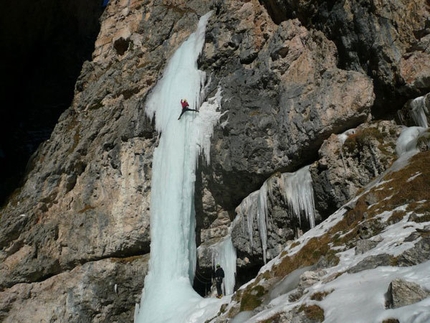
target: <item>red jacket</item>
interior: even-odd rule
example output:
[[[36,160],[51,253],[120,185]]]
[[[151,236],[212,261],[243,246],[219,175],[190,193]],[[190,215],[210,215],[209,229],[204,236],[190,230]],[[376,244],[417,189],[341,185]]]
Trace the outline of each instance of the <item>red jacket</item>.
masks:
[[[185,100],[181,100],[181,104],[183,109],[186,108],[190,107],[189,106],[188,102]]]

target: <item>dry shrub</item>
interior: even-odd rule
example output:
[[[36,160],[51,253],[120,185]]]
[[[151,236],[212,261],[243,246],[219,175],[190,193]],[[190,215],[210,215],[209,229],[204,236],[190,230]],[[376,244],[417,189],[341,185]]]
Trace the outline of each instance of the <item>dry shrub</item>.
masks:
[[[324,310],[320,307],[317,305],[303,305],[299,308],[299,312],[304,312],[307,318],[315,322],[323,322],[325,317],[324,316]]]

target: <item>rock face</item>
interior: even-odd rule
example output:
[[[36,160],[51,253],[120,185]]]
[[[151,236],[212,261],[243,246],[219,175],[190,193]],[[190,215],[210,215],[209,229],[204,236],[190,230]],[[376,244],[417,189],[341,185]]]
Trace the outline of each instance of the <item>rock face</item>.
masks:
[[[159,136],[145,113],[145,99],[161,76],[168,59],[195,28],[199,18],[210,10],[214,10],[206,31],[206,44],[197,64],[208,74],[207,97],[221,89],[223,115],[211,141],[210,164],[201,163],[197,173],[195,202],[196,206],[200,272],[209,274],[211,270],[211,246],[228,234],[241,202],[268,182],[308,166],[312,178],[316,221],[321,222],[347,202],[355,198],[368,183],[385,172],[395,159],[395,144],[402,128],[393,117],[399,109],[409,110],[409,100],[429,92],[428,48],[427,9],[425,0],[380,2],[360,0],[339,3],[310,1],[181,1],[118,0],[110,2],[101,19],[101,26],[91,61],[85,62],[76,84],[73,102],[60,118],[49,140],[44,142],[30,161],[24,184],[9,199],[0,212],[0,319],[6,322],[27,321],[29,317],[54,322],[120,322],[132,320],[134,305],[139,299],[150,249],[149,225],[152,155]],[[238,252],[238,281],[242,283],[252,278],[263,264],[265,255],[269,261],[311,226],[294,216],[279,189],[272,191],[268,203],[267,251],[263,244],[258,226],[251,224],[253,250],[249,238],[237,228],[231,233]],[[390,204],[375,190],[345,207],[347,228],[360,233],[342,246],[343,250],[358,247],[357,257],[371,251],[384,225],[377,223],[369,226],[365,220],[370,206],[379,203],[389,211],[400,206]],[[301,288],[293,294],[300,300],[307,288],[329,274],[318,271],[335,264],[334,254],[327,249],[324,255],[301,259],[296,269],[310,265],[315,273],[303,276]],[[428,240],[422,239],[395,259],[400,267],[428,261]],[[391,255],[375,260],[374,255],[366,255],[366,259],[350,267],[351,272],[393,264]],[[245,308],[239,304],[244,293],[237,293],[227,317],[224,313],[216,322],[225,322]],[[310,322],[304,312],[294,307],[293,312],[281,313],[279,317],[297,317],[296,322]],[[420,223],[428,220],[416,200],[417,211],[410,221]],[[44,304],[44,313],[33,314],[40,304]],[[273,283],[284,279],[272,273]],[[368,244],[357,243],[360,238],[370,240]],[[422,150],[429,147],[424,139]]]
[[[146,273],[146,260],[142,258],[136,259],[112,258],[109,259],[91,262],[76,266],[73,270],[64,272],[38,283],[28,284],[15,284],[12,288],[0,293],[0,319],[4,322],[24,322],[37,321],[44,322],[48,318],[54,322],[62,322],[66,321],[77,322],[107,321],[114,322],[133,322],[133,313],[130,309],[130,303],[138,301],[143,284],[132,281],[128,278]]]
[[[284,1],[274,0],[263,1],[274,20],[278,22],[297,17],[307,28],[315,28],[322,31],[328,38],[335,42],[339,52],[339,64],[342,68],[360,71],[372,77],[375,87],[376,100],[372,110],[376,116],[391,115],[404,104],[408,95],[421,95],[428,91],[428,51],[429,31],[427,21],[429,14],[425,1],[419,0],[409,1],[405,0],[385,1],[351,0],[340,2],[298,1],[290,0]]]
[[[205,56],[201,59],[203,67],[219,77],[212,80],[214,87],[220,85],[223,91],[225,118],[229,122],[215,133],[211,159],[213,167],[208,171],[217,194],[231,188],[235,188],[222,196],[214,196],[223,207],[230,209],[237,205],[241,198],[260,187],[262,182],[275,172],[294,170],[300,165],[315,158],[319,147],[329,134],[342,132],[367,120],[374,99],[372,81],[363,74],[341,70],[336,67],[336,47],[319,32],[306,30],[297,20],[286,21],[278,26],[271,23],[269,18],[261,28],[262,32],[255,31],[255,21],[268,14],[253,2],[248,2],[241,8],[228,9],[228,13],[234,10],[240,12],[238,27],[227,32],[238,36],[231,38],[238,43],[223,46],[218,41],[224,39],[212,29],[208,30],[209,37],[208,52],[222,57],[208,67],[202,62],[212,62],[214,58]],[[250,59],[246,59],[240,64],[234,60],[223,61],[232,55],[243,56],[250,50],[256,54]],[[256,35],[251,48],[243,47],[249,37]],[[234,72],[224,76],[223,69]],[[215,45],[210,44],[211,39],[217,40]],[[219,73],[218,65],[223,65]],[[212,48],[219,45],[218,50]],[[228,26],[234,26],[231,22]]]

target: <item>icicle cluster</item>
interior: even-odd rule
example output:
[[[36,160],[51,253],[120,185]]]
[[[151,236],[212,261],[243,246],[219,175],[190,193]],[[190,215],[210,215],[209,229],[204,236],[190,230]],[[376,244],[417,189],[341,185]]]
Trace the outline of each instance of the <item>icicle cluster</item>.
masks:
[[[291,207],[295,215],[299,220],[300,226],[302,215],[306,218],[312,229],[315,225],[315,208],[312,182],[312,178],[309,170],[309,166],[307,166],[294,173],[283,173],[279,180],[279,185],[282,189],[283,196]]]
[[[295,216],[299,219],[300,226],[302,217],[305,217],[309,223],[312,229],[315,225],[315,213],[314,198],[311,174],[310,174],[308,165],[293,173],[284,173],[279,176],[273,176],[266,181],[259,190],[252,193],[241,202],[236,211],[239,216],[246,219],[247,231],[250,243],[250,248],[253,249],[253,227],[254,219],[257,219],[258,229],[263,252],[263,259],[266,263],[267,255],[267,238],[268,216],[268,200],[274,198],[273,193],[274,187],[278,187],[281,194],[289,206]]]

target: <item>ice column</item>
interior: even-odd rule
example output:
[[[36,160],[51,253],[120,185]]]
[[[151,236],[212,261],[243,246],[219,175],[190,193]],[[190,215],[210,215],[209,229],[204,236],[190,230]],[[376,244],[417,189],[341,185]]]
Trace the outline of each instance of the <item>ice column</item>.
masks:
[[[218,263],[223,268],[225,273],[225,277],[223,283],[224,291],[225,295],[233,294],[234,290],[235,283],[236,265],[236,261],[237,257],[235,249],[232,242],[231,235],[229,234],[220,242],[212,247],[214,249],[212,255],[213,259],[212,260],[213,267],[214,269]]]
[[[135,323],[155,323],[180,322],[202,298],[192,289],[192,283],[196,260],[194,195],[195,171],[198,157],[202,149],[208,147],[208,142],[212,133],[214,124],[218,121],[220,114],[217,110],[220,100],[220,93],[202,106],[201,101],[205,73],[197,69],[197,59],[203,47],[206,24],[210,16],[210,12],[200,19],[197,30],[185,41],[175,53],[168,64],[162,78],[153,90],[146,103],[146,112],[151,118],[155,116],[156,129],[161,134],[158,147],[154,150],[152,174],[151,205],[151,255],[141,302],[136,311]],[[187,112],[178,120],[181,111],[180,100],[184,98],[188,100],[192,109],[200,107],[200,112]]]

